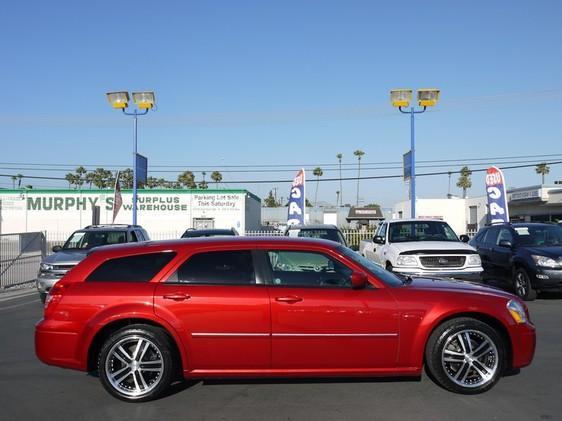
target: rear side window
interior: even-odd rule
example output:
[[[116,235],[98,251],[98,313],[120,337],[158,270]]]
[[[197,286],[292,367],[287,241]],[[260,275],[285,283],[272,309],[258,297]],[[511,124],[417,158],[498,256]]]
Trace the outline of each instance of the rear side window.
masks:
[[[226,284],[235,285],[256,284],[253,265],[252,255],[249,250],[240,250],[238,251],[219,251],[198,253],[188,258],[166,282],[198,284]]]
[[[107,260],[99,266],[90,274],[86,280],[88,282],[148,282],[173,259],[176,254],[172,252],[167,252],[163,253],[153,253],[123,257]]]

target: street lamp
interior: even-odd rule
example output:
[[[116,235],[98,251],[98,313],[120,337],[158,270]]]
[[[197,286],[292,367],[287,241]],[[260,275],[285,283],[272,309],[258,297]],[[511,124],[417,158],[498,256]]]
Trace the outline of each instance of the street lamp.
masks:
[[[411,167],[410,186],[411,218],[416,218],[416,208],[415,204],[416,192],[415,186],[416,182],[415,163],[415,142],[414,119],[415,114],[419,114],[425,112],[428,107],[435,106],[439,99],[441,92],[437,89],[418,89],[417,94],[418,104],[422,109],[416,111],[413,106],[408,110],[402,109],[409,107],[412,97],[413,90],[409,89],[396,89],[390,91],[390,97],[392,105],[400,110],[401,113],[410,114],[411,128],[411,139],[410,162]]]
[[[127,112],[126,109],[129,103],[129,93],[125,91],[119,92],[110,92],[106,94],[108,100],[112,107],[117,109],[121,109],[124,115],[133,116],[134,123],[133,128],[133,201],[132,205],[133,219],[133,225],[137,225],[137,140],[137,117],[141,115],[145,115],[155,106],[155,97],[154,92],[133,92],[132,96],[137,108],[132,112]]]

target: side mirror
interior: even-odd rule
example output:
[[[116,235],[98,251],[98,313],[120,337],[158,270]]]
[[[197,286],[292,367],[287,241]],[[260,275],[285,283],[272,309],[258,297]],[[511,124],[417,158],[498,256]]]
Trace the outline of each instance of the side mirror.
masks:
[[[358,250],[359,252],[359,246],[355,244],[351,245],[348,247],[352,250],[357,252]]]
[[[501,240],[498,245],[501,247],[510,248],[512,248],[512,244],[511,241],[505,240]]]
[[[55,253],[63,249],[62,248],[60,245],[56,245],[52,247],[52,251]]]
[[[466,243],[468,243],[470,239],[469,239],[468,235],[464,234],[459,236],[461,237],[460,238],[461,242]]]
[[[384,244],[384,242],[385,242],[383,237],[378,235],[373,237],[373,242],[379,244]]]
[[[353,290],[354,289],[364,289],[367,283],[367,277],[364,273],[358,272],[353,272],[351,276],[351,281]]]

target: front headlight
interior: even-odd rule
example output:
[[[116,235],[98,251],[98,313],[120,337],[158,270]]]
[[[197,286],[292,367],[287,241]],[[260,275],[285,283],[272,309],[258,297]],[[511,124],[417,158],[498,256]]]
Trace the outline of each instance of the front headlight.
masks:
[[[418,264],[417,260],[414,256],[406,255],[399,255],[396,262],[397,266],[418,266]]]
[[[53,270],[53,265],[46,263],[40,263],[40,271],[49,271]]]
[[[521,303],[516,300],[511,299],[506,305],[507,309],[512,317],[516,323],[521,324],[526,323],[527,319],[525,309]]]
[[[477,254],[473,254],[468,256],[467,265],[470,266],[481,266],[482,263],[481,260],[480,256]]]
[[[536,265],[539,266],[551,268],[562,268],[562,263],[553,259],[549,257],[538,255],[531,255]]]

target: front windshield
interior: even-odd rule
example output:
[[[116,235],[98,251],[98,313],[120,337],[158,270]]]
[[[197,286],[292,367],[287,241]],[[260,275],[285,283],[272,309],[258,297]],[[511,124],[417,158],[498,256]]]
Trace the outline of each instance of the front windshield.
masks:
[[[126,231],[78,231],[73,233],[63,246],[64,250],[89,249],[104,245],[117,244],[126,242]]]
[[[333,229],[300,229],[298,232],[298,237],[324,239],[334,241],[345,245],[345,242],[342,237],[337,230]]]
[[[517,234],[516,239],[516,244],[522,246],[538,247],[545,246],[543,247],[562,246],[562,227],[554,225],[538,225],[536,226],[529,226],[513,227]]]
[[[393,243],[419,241],[443,241],[458,242],[460,241],[455,233],[446,222],[438,221],[412,221],[410,222],[402,222],[390,224],[389,238],[389,242]]]
[[[346,247],[341,246],[337,248],[337,251],[349,258],[360,265],[368,272],[374,276],[381,280],[386,284],[390,286],[399,286],[403,285],[403,281],[392,273],[378,266],[371,261],[365,258],[358,253]]]

